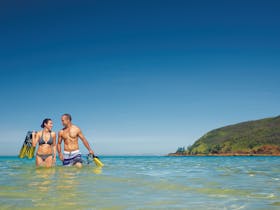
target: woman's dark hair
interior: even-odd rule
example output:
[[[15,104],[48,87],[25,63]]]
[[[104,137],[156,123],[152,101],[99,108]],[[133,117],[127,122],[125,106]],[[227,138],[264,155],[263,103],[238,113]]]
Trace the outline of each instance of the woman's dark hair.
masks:
[[[47,119],[44,119],[41,125],[41,128],[44,128],[45,127],[45,123],[46,124],[50,121],[52,120],[49,118],[45,118]]]

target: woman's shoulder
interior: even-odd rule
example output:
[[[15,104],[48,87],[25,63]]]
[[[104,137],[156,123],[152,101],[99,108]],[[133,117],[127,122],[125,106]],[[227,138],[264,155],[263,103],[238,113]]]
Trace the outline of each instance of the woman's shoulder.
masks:
[[[57,134],[53,131],[51,131],[51,135],[54,136]]]
[[[37,131],[36,135],[41,136],[42,134],[42,130],[38,131]]]

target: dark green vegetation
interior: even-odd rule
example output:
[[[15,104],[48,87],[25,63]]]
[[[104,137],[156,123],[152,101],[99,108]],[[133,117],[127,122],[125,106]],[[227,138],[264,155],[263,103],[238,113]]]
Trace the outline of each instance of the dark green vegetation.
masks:
[[[236,124],[216,129],[211,131],[207,133],[186,149],[184,147],[178,148],[177,152],[169,155],[226,155],[247,155],[245,154],[254,155],[280,155],[280,115],[279,117],[260,119],[262,120],[250,121]]]

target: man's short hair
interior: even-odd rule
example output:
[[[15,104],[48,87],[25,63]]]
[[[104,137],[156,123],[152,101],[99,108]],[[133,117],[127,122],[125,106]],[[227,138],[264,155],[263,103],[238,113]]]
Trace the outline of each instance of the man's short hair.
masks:
[[[71,122],[72,120],[72,119],[71,115],[66,113],[67,114],[63,114],[62,116],[66,116]]]

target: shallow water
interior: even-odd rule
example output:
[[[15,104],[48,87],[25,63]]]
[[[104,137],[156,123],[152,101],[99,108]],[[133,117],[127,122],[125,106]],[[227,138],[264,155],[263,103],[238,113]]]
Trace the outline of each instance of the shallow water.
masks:
[[[81,169],[69,167],[62,167],[59,162],[57,167],[52,169],[35,169],[34,160],[22,160],[15,157],[0,157],[0,209],[68,209],[102,209],[106,210],[131,209],[211,209],[280,209],[280,157],[101,157],[105,167],[101,170],[92,165],[87,165]]]

